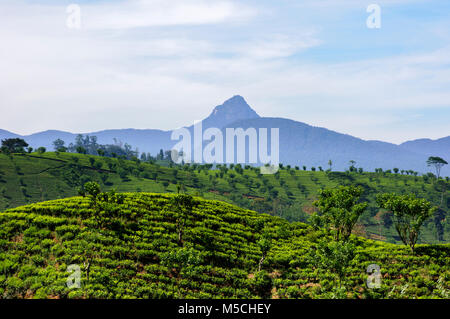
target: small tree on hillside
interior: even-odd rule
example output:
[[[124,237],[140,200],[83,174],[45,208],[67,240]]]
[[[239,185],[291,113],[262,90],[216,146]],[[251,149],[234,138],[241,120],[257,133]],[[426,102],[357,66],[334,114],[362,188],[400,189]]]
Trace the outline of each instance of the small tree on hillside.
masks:
[[[443,208],[445,208],[445,206],[443,206],[444,202],[444,196],[446,193],[449,188],[450,190],[450,185],[448,181],[448,177],[447,176],[447,181],[445,181],[442,179],[437,181],[435,185],[435,189],[440,192],[441,192],[441,197],[439,206]]]
[[[272,240],[270,236],[267,232],[264,232],[260,239],[257,243],[260,249],[262,254],[258,267],[258,271],[261,271],[261,268],[264,261],[267,255],[271,248],[272,244]]]
[[[55,151],[59,151],[63,149],[67,149],[65,147],[65,142],[61,139],[57,138],[59,139],[57,139],[52,143]]]
[[[443,166],[448,164],[449,163],[440,157],[432,156],[428,158],[427,163],[428,166],[433,166],[435,167],[437,179],[441,178],[440,177],[440,173],[441,169]]]
[[[95,203],[98,197],[101,192],[100,186],[98,183],[94,182],[88,182],[84,184],[84,190],[86,194],[88,194],[92,202]]]
[[[354,258],[355,254],[355,245],[345,242],[338,242],[332,241],[330,242],[322,241],[315,247],[313,247],[310,257],[314,265],[318,268],[327,270],[332,273],[336,275],[339,281],[339,288],[341,288],[343,280],[345,277],[347,269],[351,262]]]
[[[377,201],[381,208],[391,211],[393,214],[395,227],[403,243],[409,247],[414,254],[414,248],[419,236],[421,226],[427,218],[431,217],[436,209],[436,207],[432,207],[431,203],[424,199],[417,198],[412,194],[408,195],[386,194],[379,194],[377,197]]]
[[[361,215],[367,207],[367,203],[358,203],[363,191],[361,187],[345,186],[341,186],[333,189],[325,189],[319,191],[319,199],[313,203],[319,210],[319,212],[313,214],[313,223],[317,226],[326,228],[335,232],[335,239],[338,240],[342,239],[347,240],[351,234],[353,228]]]
[[[158,161],[159,160],[163,160],[164,158],[164,152],[161,148],[160,151],[158,155],[157,156]]]
[[[87,152],[87,151],[84,147],[80,146],[79,146],[77,147],[76,148],[76,152],[80,154],[86,154]]]
[[[24,148],[30,146],[25,141],[25,140],[18,138],[11,138],[9,139],[5,139],[1,141],[1,146],[2,152],[7,153],[21,153],[25,152]]]
[[[177,194],[183,193],[183,195],[186,191],[186,185],[185,187],[184,183],[180,182],[181,183],[178,183],[176,187],[177,187]],[[213,183],[217,181],[215,180],[213,180]]]
[[[178,234],[178,244],[183,247],[183,237],[185,229],[186,222],[190,213],[191,213],[193,208],[195,204],[193,197],[189,195],[182,194],[178,194],[170,199],[169,205],[170,209],[174,210],[177,214],[176,219],[176,226]]]
[[[355,168],[356,161],[352,160],[349,161],[350,164],[349,171],[352,172],[356,171],[356,166]]]

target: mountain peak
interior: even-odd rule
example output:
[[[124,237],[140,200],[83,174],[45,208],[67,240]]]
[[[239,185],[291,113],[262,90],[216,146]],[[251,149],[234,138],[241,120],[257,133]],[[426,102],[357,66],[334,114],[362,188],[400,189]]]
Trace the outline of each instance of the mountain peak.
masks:
[[[231,123],[237,121],[241,120],[258,118],[260,117],[248,104],[243,97],[239,95],[236,95],[231,98],[227,100],[221,105],[216,106],[210,115],[203,122],[204,127],[213,127],[222,128]]]
[[[234,103],[242,103],[247,104],[247,103],[244,98],[240,95],[234,95],[234,96],[224,102],[223,104]]]
[[[223,108],[243,108],[248,109],[254,112],[242,96],[238,95],[236,95],[227,100],[221,105],[215,107],[217,108],[214,109]]]

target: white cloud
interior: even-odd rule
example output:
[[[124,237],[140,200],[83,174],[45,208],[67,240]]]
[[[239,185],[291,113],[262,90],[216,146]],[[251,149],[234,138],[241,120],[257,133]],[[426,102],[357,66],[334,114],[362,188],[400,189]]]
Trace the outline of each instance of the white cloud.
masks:
[[[240,45],[239,47],[235,47],[235,51],[240,53],[244,56],[254,59],[262,59],[283,58],[288,57],[313,47],[320,45],[321,41],[316,36],[316,32],[305,32],[305,33],[292,36],[293,35],[275,34],[268,37]]]
[[[381,6],[386,7],[400,5],[425,2],[429,0],[368,0],[364,1],[358,0],[337,0],[339,1],[333,0],[303,0],[295,3],[300,7],[316,7],[316,8],[320,7],[328,9],[337,7],[341,8],[348,7],[358,8],[359,7],[366,7],[371,4],[377,4]]]
[[[234,2],[223,0],[219,1],[203,0],[135,0],[120,3],[100,4],[87,4],[82,7],[84,26],[88,29],[121,29],[158,26],[196,25],[220,23],[231,20],[245,19],[255,14],[254,10]]]

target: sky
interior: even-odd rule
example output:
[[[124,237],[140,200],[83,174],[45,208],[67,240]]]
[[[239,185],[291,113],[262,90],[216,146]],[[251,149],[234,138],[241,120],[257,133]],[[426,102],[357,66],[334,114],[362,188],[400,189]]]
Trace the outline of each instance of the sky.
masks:
[[[446,0],[296,0],[110,0],[106,1],[22,0],[0,0],[0,128],[24,135],[51,129],[80,133],[122,128],[150,128],[167,130],[191,124],[208,116],[216,105],[237,94],[242,95],[260,116],[288,118],[370,140],[380,140],[397,143],[419,138],[440,138],[450,135],[450,1]],[[374,3],[380,10],[379,20],[372,20],[374,11],[366,10]],[[379,28],[368,28],[368,21],[380,21]]]

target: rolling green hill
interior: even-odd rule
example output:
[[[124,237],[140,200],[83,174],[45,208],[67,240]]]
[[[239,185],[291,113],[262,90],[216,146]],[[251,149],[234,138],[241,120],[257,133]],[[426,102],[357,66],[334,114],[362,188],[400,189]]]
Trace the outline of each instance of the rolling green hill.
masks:
[[[168,194],[128,193],[121,198],[113,195],[97,203],[88,198],[75,197],[38,203],[7,210],[0,214],[0,298],[260,298],[329,298],[334,297],[359,298],[448,298],[450,282],[450,245],[419,245],[413,257],[406,247],[352,236],[349,241],[356,246],[355,256],[345,271],[344,290],[337,291],[335,273],[316,265],[310,257],[320,239],[328,239],[324,233],[302,223],[290,223],[281,218],[242,209],[226,203],[194,197],[193,208],[186,212],[181,240],[179,234],[181,213],[168,204],[175,195]],[[372,289],[366,287],[367,268],[371,264],[380,265],[381,287]],[[80,268],[80,289],[67,286],[69,264]],[[269,238],[270,248],[259,272],[258,266],[262,256],[261,238]]]
[[[449,182],[443,182],[447,189],[435,183],[434,178],[386,173],[372,173],[307,171],[300,168],[283,167],[276,175],[261,175],[258,168],[234,166],[232,169],[223,167],[212,169],[208,166],[191,165],[167,167],[167,163],[154,164],[120,159],[68,153],[33,153],[8,156],[0,153],[0,210],[31,203],[77,195],[76,188],[91,180],[99,183],[104,190],[114,189],[120,192],[135,192],[176,193],[180,191],[210,199],[221,200],[252,210],[282,217],[289,221],[307,222],[310,214],[314,209],[312,205],[320,188],[341,185],[358,185],[364,188],[364,200],[369,201],[369,207],[362,216],[355,232],[364,237],[396,243],[400,243],[389,214],[382,214],[375,202],[375,195],[381,192],[395,192],[400,194],[413,193],[430,201],[441,209],[425,223],[419,242],[424,243],[450,242],[450,220],[447,216],[450,208]]]

